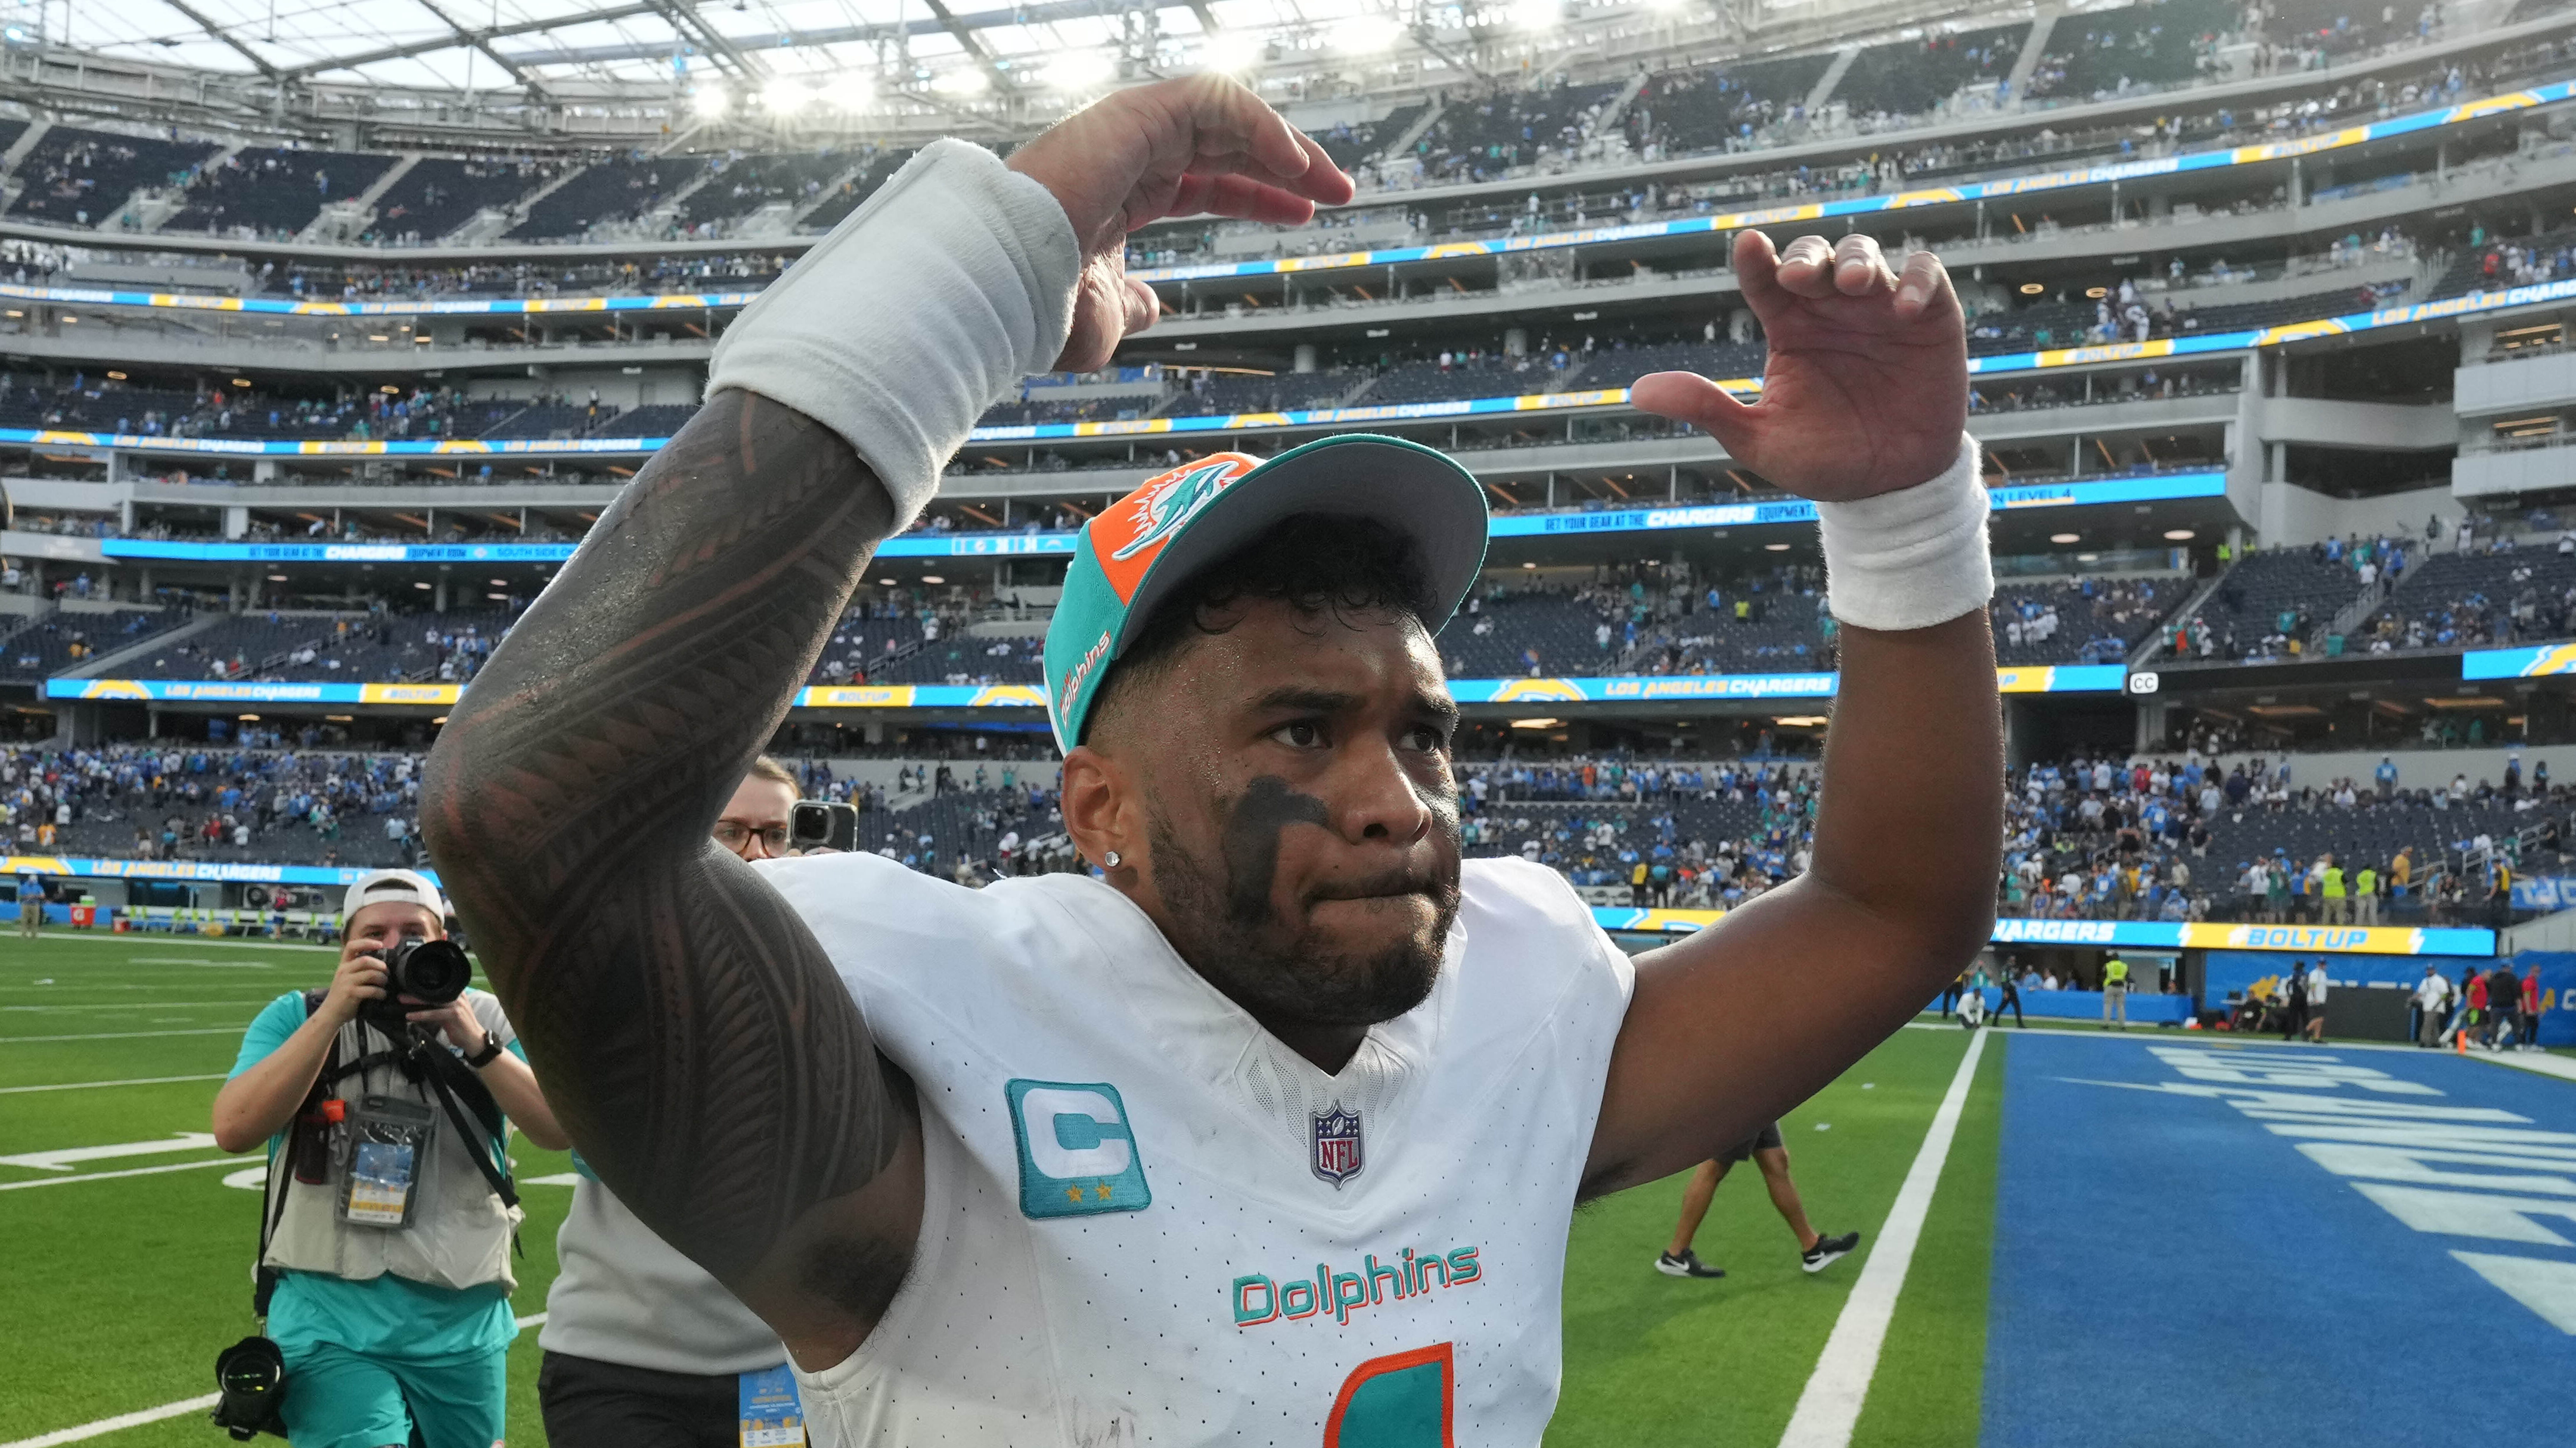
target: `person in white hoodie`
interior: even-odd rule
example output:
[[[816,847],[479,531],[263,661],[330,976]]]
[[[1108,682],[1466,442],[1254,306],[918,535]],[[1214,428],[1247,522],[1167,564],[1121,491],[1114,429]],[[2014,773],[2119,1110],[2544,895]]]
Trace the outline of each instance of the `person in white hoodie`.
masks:
[[[2415,1020],[2414,1040],[2420,1048],[2434,1045],[2448,1014],[2448,1003],[2452,993],[2451,983],[2434,967],[2427,965],[2423,978],[2413,993]]]

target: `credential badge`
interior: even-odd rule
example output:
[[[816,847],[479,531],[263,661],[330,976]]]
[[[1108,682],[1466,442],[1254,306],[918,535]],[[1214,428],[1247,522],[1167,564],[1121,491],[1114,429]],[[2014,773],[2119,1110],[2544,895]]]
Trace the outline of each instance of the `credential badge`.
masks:
[[[1361,1117],[1358,1113],[1346,1110],[1337,1101],[1329,1111],[1313,1115],[1313,1170],[1316,1176],[1339,1189],[1364,1169],[1364,1141]]]

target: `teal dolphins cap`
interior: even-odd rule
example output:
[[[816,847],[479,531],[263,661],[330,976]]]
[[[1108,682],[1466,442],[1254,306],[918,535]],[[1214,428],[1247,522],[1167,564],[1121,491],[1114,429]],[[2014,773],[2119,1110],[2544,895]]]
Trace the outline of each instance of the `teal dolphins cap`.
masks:
[[[1426,627],[1436,631],[1455,613],[1483,565],[1489,516],[1482,487],[1456,462],[1434,449],[1398,438],[1346,433],[1319,440],[1266,459],[1233,452],[1216,453],[1154,477],[1084,524],[1045,640],[1044,665],[1050,722],[1060,748],[1068,752],[1082,741],[1090,707],[1110,667],[1174,587],[1291,516],[1313,513],[1383,522],[1411,540],[1419,551],[1428,594],[1413,601]]]

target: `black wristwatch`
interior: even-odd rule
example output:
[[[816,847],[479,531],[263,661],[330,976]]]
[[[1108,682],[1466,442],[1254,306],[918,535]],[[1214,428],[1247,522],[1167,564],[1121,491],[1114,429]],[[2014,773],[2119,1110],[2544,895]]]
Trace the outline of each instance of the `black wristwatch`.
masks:
[[[482,1050],[464,1058],[465,1064],[478,1070],[490,1064],[501,1055],[505,1048],[503,1043],[498,1040],[497,1035],[487,1032],[486,1043]]]

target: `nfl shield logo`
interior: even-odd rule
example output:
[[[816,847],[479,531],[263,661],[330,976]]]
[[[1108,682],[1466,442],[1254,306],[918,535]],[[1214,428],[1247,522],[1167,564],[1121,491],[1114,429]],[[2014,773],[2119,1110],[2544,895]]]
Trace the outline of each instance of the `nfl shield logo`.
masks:
[[[1346,1111],[1337,1101],[1329,1112],[1313,1114],[1313,1170],[1318,1177],[1331,1183],[1338,1189],[1362,1171],[1364,1164],[1362,1124],[1358,1113]]]

